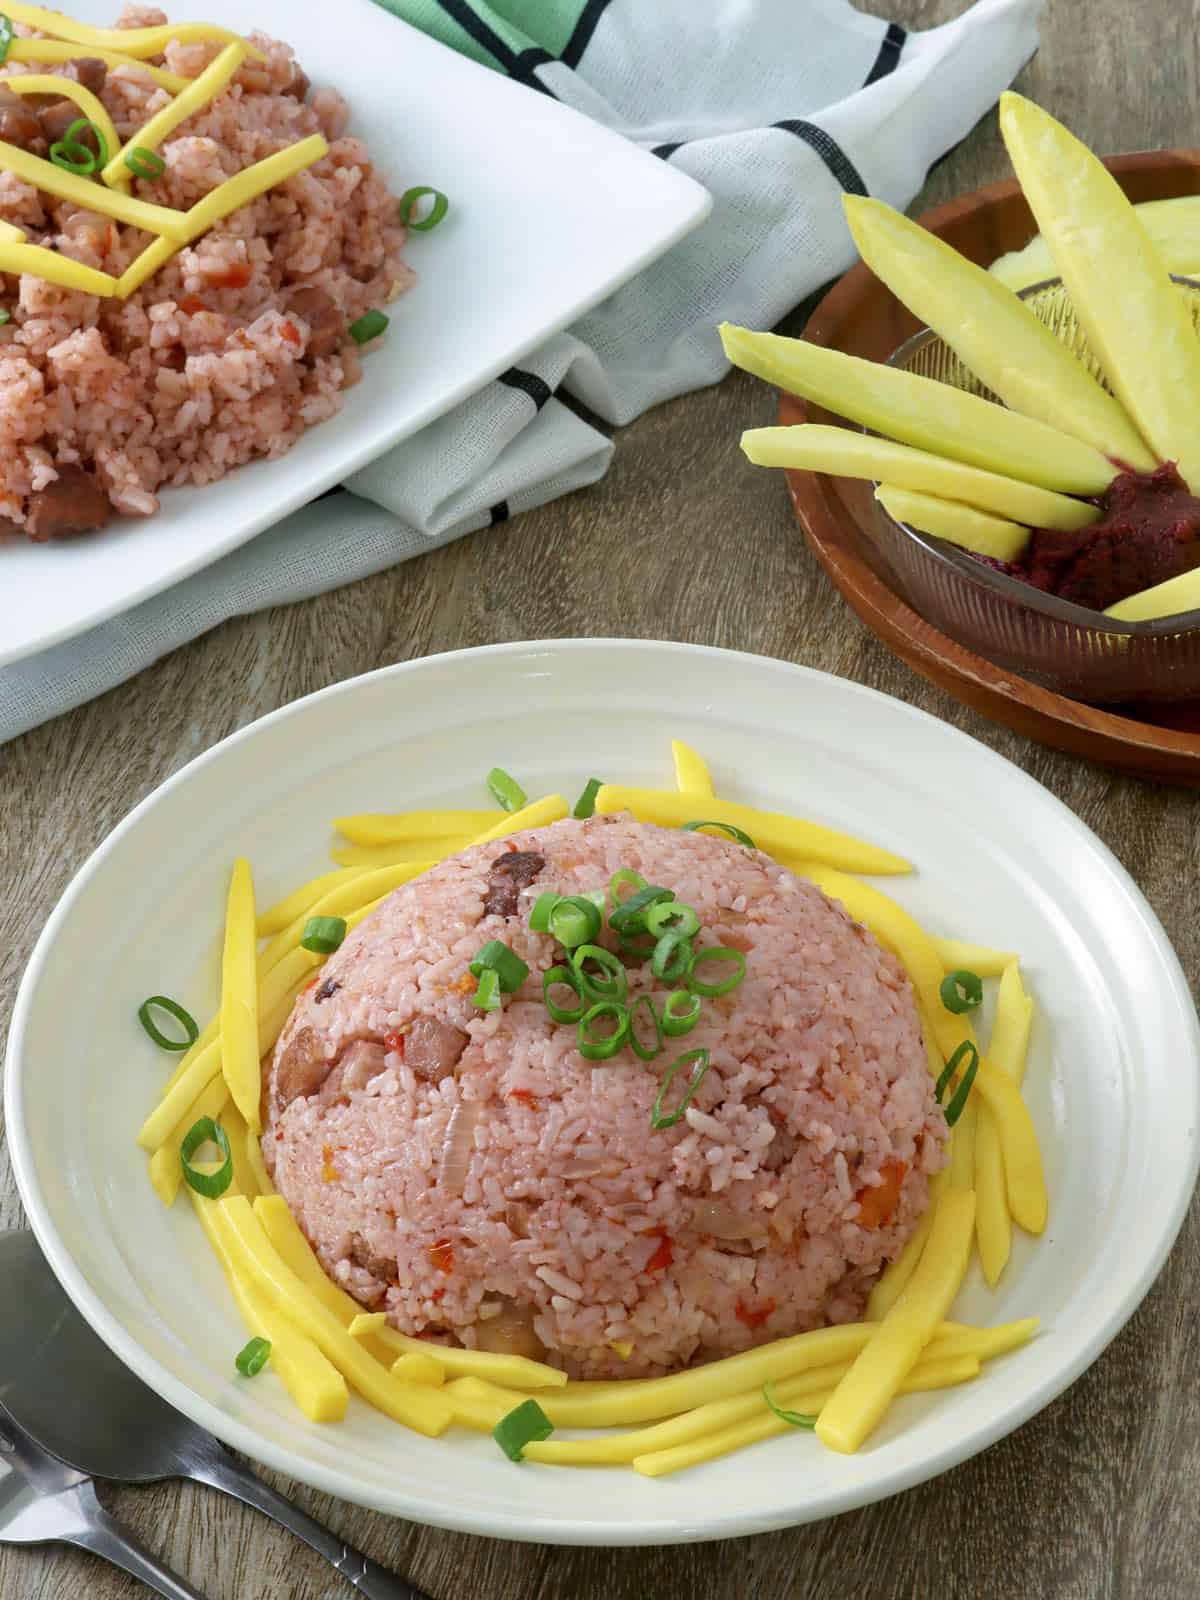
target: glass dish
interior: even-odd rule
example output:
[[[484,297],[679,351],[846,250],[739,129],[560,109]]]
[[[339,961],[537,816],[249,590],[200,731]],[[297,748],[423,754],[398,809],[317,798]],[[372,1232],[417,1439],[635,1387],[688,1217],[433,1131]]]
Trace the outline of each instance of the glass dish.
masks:
[[[1149,622],[1121,622],[1045,593],[985,565],[955,547],[897,521],[874,499],[874,526],[867,528],[904,598],[924,618],[955,641],[1003,667],[1056,692],[1094,703],[1175,700],[1200,696],[1200,609]],[[939,335],[926,328],[895,350],[887,363],[994,400],[996,396],[976,379]],[[1094,374],[1105,381],[1082,333],[1060,279],[1032,286],[1020,294],[1036,315],[1067,343]],[[1200,329],[1200,283],[1175,277],[1179,291],[1187,296],[1194,321]]]

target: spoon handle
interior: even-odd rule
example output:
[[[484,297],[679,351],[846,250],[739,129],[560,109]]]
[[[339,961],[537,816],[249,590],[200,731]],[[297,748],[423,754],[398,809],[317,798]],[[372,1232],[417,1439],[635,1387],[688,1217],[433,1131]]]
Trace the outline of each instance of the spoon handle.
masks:
[[[136,1578],[167,1600],[205,1600],[204,1596],[184,1579],[163,1564],[120,1523],[101,1507],[89,1482],[69,1492],[79,1515],[76,1526],[63,1529],[57,1536],[60,1540],[89,1550]]]
[[[330,1531],[222,1451],[223,1459],[213,1456],[191,1466],[189,1476],[216,1488],[257,1509],[293,1533],[324,1558],[368,1600],[431,1600],[426,1594],[345,1543]]]

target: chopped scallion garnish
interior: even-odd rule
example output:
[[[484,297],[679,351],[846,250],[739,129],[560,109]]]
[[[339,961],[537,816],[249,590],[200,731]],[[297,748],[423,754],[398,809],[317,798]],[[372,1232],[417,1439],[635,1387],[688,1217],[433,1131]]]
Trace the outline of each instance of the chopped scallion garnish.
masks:
[[[652,1128],[657,1132],[677,1124],[682,1118],[710,1064],[710,1052],[706,1049],[696,1049],[679,1056],[668,1069],[654,1103],[651,1121]],[[663,1104],[666,1092],[678,1070],[692,1062],[698,1063],[681,1100],[675,1111],[664,1115]]]
[[[651,958],[651,970],[655,977],[666,983],[674,984],[687,975],[691,966],[693,952],[691,939],[686,935],[675,930],[669,930],[657,939]]]
[[[764,1400],[771,1412],[790,1426],[809,1431],[814,1430],[818,1420],[817,1416],[800,1413],[782,1408],[777,1402],[773,1394],[774,1386],[773,1382],[766,1382],[762,1390]]]
[[[554,1430],[553,1425],[535,1399],[527,1399],[505,1415],[493,1429],[493,1438],[511,1461],[518,1462],[523,1459],[524,1449],[529,1443],[542,1441],[549,1438]]]
[[[942,981],[940,987],[940,995],[944,1008],[953,1014],[963,1014],[979,1006],[983,999],[983,985],[978,975],[967,969],[958,969],[948,974]]]
[[[235,1359],[236,1369],[245,1377],[254,1377],[264,1368],[270,1356],[271,1350],[271,1341],[261,1337],[254,1337],[240,1350]]]
[[[347,921],[340,917],[311,917],[306,922],[300,942],[301,946],[311,952],[321,954],[330,954],[337,950],[344,940],[347,930]]]
[[[689,989],[695,994],[710,998],[725,995],[742,983],[746,972],[746,958],[741,951],[727,947],[715,946],[697,950],[692,954],[688,970]],[[717,982],[705,982],[695,976],[697,969],[714,963],[732,967],[730,975]]]
[[[629,1044],[636,1055],[643,1061],[654,1060],[664,1049],[664,1025],[650,995],[642,994],[630,1009],[629,1014],[630,1019]],[[655,1033],[653,1045],[644,1045],[638,1036],[636,1024],[639,1010],[644,1007],[648,1010]]]
[[[14,28],[11,19],[5,14],[0,14],[0,66],[6,60],[14,38]]]
[[[673,931],[688,937],[694,936],[700,929],[700,918],[691,906],[672,900],[647,907],[643,915],[643,923],[647,931],[657,938],[666,932]]]
[[[6,324],[11,321],[11,313],[5,308],[0,308],[0,325]]]
[[[698,1021],[702,1010],[702,1002],[699,996],[681,988],[671,992],[664,1003],[662,1013],[663,1032],[672,1037],[685,1035],[693,1029]]]
[[[88,118],[81,117],[74,120],[67,128],[63,139],[51,145],[49,153],[50,162],[75,175],[87,176],[107,164],[108,158],[107,142],[100,128]],[[90,132],[95,138],[97,148],[95,152],[77,137],[81,130]]]
[[[224,1130],[212,1117],[204,1116],[195,1122],[183,1139],[180,1152],[183,1175],[190,1187],[205,1198],[218,1198],[230,1185],[233,1178],[233,1160],[229,1140]],[[203,1145],[210,1142],[216,1144],[223,1158],[223,1166],[210,1173],[201,1172],[192,1165],[192,1158]]]
[[[383,334],[389,324],[389,318],[379,309],[372,309],[348,326],[348,333],[360,345],[369,342]]]
[[[471,1001],[478,1008],[485,1011],[496,1011],[501,1007],[500,979],[495,969],[489,968],[481,972],[477,989]]]
[[[628,897],[623,892],[627,887],[630,894],[647,887],[646,881],[642,875],[630,869],[620,869],[613,876],[610,882],[609,893],[614,910],[621,908]]]
[[[707,829],[717,829],[726,834],[736,842],[749,849],[757,849],[755,842],[747,833],[734,825],[721,822],[697,820],[683,825],[680,831],[695,831]]]
[[[166,168],[166,162],[158,153],[140,146],[134,146],[124,155],[124,164],[135,176],[150,181],[160,178]]]
[[[675,899],[673,891],[660,886],[643,885],[620,903],[610,914],[609,925],[616,933],[633,933],[645,929],[644,913],[650,906]]]
[[[592,942],[600,931],[603,919],[601,911],[589,898],[582,896],[571,896],[560,899],[551,912],[549,918],[549,930],[553,937],[568,950]]]
[[[940,1104],[949,1085],[965,1059],[968,1063],[945,1113],[945,1119],[948,1126],[953,1127],[964,1109],[979,1067],[980,1059],[978,1049],[972,1041],[964,1040],[954,1051],[935,1085],[935,1097]]]
[[[582,994],[590,1000],[624,1001],[628,987],[628,977],[624,966],[617,956],[603,947],[588,943],[580,946],[573,952],[571,960]]]
[[[550,926],[550,914],[561,898],[558,894],[551,890],[539,896],[530,913],[529,924],[531,931],[543,933],[549,932]]]
[[[402,225],[416,231],[430,231],[440,223],[447,213],[449,205],[448,197],[437,189],[426,186],[418,186],[407,189],[399,199],[399,219]],[[414,220],[414,209],[420,201],[429,196],[434,197],[432,206],[422,219]]]
[[[596,797],[604,781],[593,777],[588,782],[578,798],[572,813],[573,817],[580,820],[591,818],[594,814]]]
[[[499,806],[507,812],[514,812],[525,806],[528,802],[526,793],[516,781],[503,769],[496,767],[488,773],[486,781],[489,790]]]
[[[188,1011],[170,997],[157,995],[146,998],[138,1009],[137,1016],[147,1034],[159,1048],[173,1052],[182,1052],[190,1048],[199,1036],[198,1024]],[[154,1022],[151,1013],[152,1008],[165,1012],[176,1020],[184,1030],[186,1037],[180,1041],[164,1035]]]
[[[588,1008],[588,1002],[583,996],[578,976],[573,969],[563,966],[556,966],[549,969],[543,976],[543,998],[546,1009],[554,1022],[565,1024],[575,1024],[581,1020]],[[578,997],[578,1005],[570,1008],[561,1007],[551,997],[551,990],[560,986],[566,986]]]
[[[587,1060],[606,1060],[617,1054],[628,1038],[630,1031],[630,1016],[624,1005],[616,1001],[603,1000],[590,1007],[578,1023],[577,1046],[580,1054]],[[598,1025],[607,1019],[613,1019],[611,1031],[604,1033],[597,1032]]]
[[[468,967],[472,976],[481,977],[490,969],[497,974],[500,989],[505,993],[515,993],[529,975],[529,966],[500,940],[489,940],[480,950]]]

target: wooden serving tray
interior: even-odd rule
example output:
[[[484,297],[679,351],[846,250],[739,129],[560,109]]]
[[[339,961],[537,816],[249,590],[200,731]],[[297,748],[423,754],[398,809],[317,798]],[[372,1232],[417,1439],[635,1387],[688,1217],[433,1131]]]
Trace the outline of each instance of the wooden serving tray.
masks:
[[[1200,788],[1200,700],[1105,710],[1052,693],[962,647],[928,624],[894,591],[861,524],[861,488],[824,474],[790,471],[786,474],[794,508],[808,543],[847,602],[874,633],[909,666],[985,716],[1044,744],[1155,781]],[[884,361],[919,325],[906,309],[861,262],[844,276],[820,303],[803,333],[807,340],[874,360]],[[1015,179],[980,189],[925,214],[918,220],[969,258],[983,264],[1028,242],[1036,227]],[[1105,162],[1134,202],[1200,193],[1200,150],[1166,150],[1118,156]],[[841,422],[839,418],[786,393],[781,399],[780,422]]]

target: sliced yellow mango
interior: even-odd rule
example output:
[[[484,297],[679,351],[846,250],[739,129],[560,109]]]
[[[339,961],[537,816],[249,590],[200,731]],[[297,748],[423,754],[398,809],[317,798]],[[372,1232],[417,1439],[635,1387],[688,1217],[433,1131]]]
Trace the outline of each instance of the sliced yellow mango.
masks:
[[[1008,965],[1018,959],[1013,952],[1002,951],[960,940],[945,938],[934,938],[932,942],[947,972],[965,968],[980,977],[1000,977]]]
[[[1015,561],[1024,553],[1032,533],[1028,527],[960,503],[882,483],[876,490],[876,498],[892,517],[920,531],[946,540],[975,553],[1006,562]]]
[[[1200,568],[1196,568],[1126,598],[1107,608],[1104,614],[1115,619],[1129,622],[1148,621],[1180,614],[1200,608]]]
[[[45,247],[26,243],[0,242],[0,271],[17,275],[27,273],[66,288],[106,298],[113,297],[118,294],[118,280],[105,273]],[[0,156],[0,167],[6,164]]]
[[[672,740],[672,751],[677,787],[680,792],[711,797],[715,792],[710,773],[706,761],[693,749],[682,741]]]
[[[1138,203],[1134,209],[1166,269],[1177,275],[1195,277],[1200,270],[1200,196],[1189,195],[1165,200]],[[1009,288],[1018,291],[1060,276],[1046,240],[1039,232],[1020,250],[1007,253],[991,263],[988,272]]]
[[[932,1227],[937,1201],[950,1180],[950,1167],[945,1167],[929,1180],[929,1197],[927,1209],[918,1222],[899,1255],[888,1264],[869,1295],[866,1310],[867,1320],[878,1322],[887,1314],[912,1276],[920,1259]]]
[[[741,448],[756,465],[801,469],[884,482],[891,486],[964,503],[1032,527],[1076,529],[1094,522],[1101,514],[1094,505],[1021,481],[887,440],[833,426],[805,423],[797,426],[756,428],[742,433]]]
[[[364,874],[363,869],[343,870],[325,872],[307,882],[260,914],[257,923],[258,938],[268,938],[280,932],[296,919],[303,916],[325,893]]]
[[[6,61],[57,64],[68,62],[80,58],[79,45],[58,39],[36,39],[14,38],[9,48]],[[174,94],[186,89],[191,80],[184,76],[167,71],[119,51],[93,46],[87,51],[88,55],[104,61],[108,67],[131,67],[145,73],[159,86]]]
[[[3,86],[11,92],[21,95],[34,94],[47,94],[69,99],[79,108],[81,115],[91,120],[100,131],[108,152],[116,151],[121,144],[107,109],[101,100],[80,82],[63,76],[43,74],[5,74]],[[130,175],[123,168],[123,177],[127,180]]]
[[[371,869],[402,864],[407,861],[421,862],[424,869],[449,855],[456,854],[473,842],[473,834],[462,834],[373,845],[348,844],[335,846],[330,852],[331,859],[345,869],[356,868]]]
[[[832,829],[787,815],[763,812],[742,804],[706,797],[699,815],[695,796],[678,792],[605,784],[597,792],[595,810],[601,814],[628,810],[641,820],[676,829],[694,820],[729,824],[746,833],[764,852],[805,857],[843,867],[846,871],[885,875],[905,874],[912,870],[909,862],[888,851]]]
[[[424,839],[436,839],[456,835],[473,838],[496,822],[496,810],[428,810],[396,814],[362,813],[334,818],[333,825],[350,843],[363,846],[386,846]],[[427,855],[436,855],[431,849]]]
[[[190,242],[227,215],[273,187],[319,160],[328,153],[328,144],[320,134],[313,134],[261,160],[220,184],[186,213],[186,242]]]
[[[1200,348],[1187,305],[1179,294],[1130,202],[1098,158],[1043,109],[1009,91],[1001,97],[1000,128],[1023,191],[1049,247],[1086,337],[1117,397],[1159,459],[1175,461],[1186,483],[1200,491],[1200,445],[1195,422],[1200,413]]]
[[[390,1417],[428,1436],[438,1437],[452,1421],[451,1406],[430,1386],[405,1384],[396,1379],[349,1332],[339,1319],[310,1293],[275,1251],[247,1199],[239,1196],[215,1202],[227,1226],[226,1238],[239,1275],[260,1284],[276,1308],[286,1314],[367,1401]]]
[[[186,242],[189,214],[141,200],[131,195],[96,184],[92,179],[67,171],[51,162],[9,143],[0,141],[0,169],[9,171],[36,189],[152,233],[169,236],[179,242]],[[34,246],[6,246],[10,249],[34,249]],[[96,275],[107,279],[107,273]]]
[[[203,1117],[219,1120],[228,1101],[228,1090],[223,1078],[218,1073],[194,1100],[165,1141],[149,1158],[148,1166],[151,1183],[163,1204],[169,1207],[174,1204],[182,1181],[181,1147],[184,1139],[196,1121]]]
[[[566,801],[561,794],[551,794],[503,816],[472,839],[472,844],[479,844],[506,839],[516,832],[546,825],[566,817],[569,809]]]
[[[1118,470],[1101,452],[1049,425],[932,379],[814,344],[723,324],[720,330],[726,354],[738,366],[879,433],[924,450],[1050,490],[1083,495],[1100,494]]]
[[[226,45],[192,83],[155,114],[119,148],[115,136],[109,147],[111,158],[101,172],[102,181],[111,186],[128,179],[130,170],[124,160],[135,148],[153,152],[183,121],[205,107],[224,89],[245,60],[250,47],[240,39]]]
[[[188,1191],[210,1243],[223,1268],[246,1327],[251,1334],[271,1341],[271,1364],[297,1405],[310,1420],[321,1422],[343,1420],[348,1404],[348,1389],[344,1378],[322,1353],[269,1298],[253,1275],[246,1273],[218,1202]]]
[[[240,42],[255,60],[265,60],[263,53],[230,31],[209,23],[170,23],[138,28],[97,27],[69,17],[58,11],[26,3],[22,0],[5,0],[6,14],[15,22],[20,22],[54,38],[92,47],[112,49],[132,58],[162,54],[169,42]]]
[[[981,1105],[976,1140],[976,1189],[978,1202],[976,1228],[981,1263],[987,1282],[994,1288],[1010,1256],[1012,1234],[1003,1153],[999,1130],[989,1105]],[[1024,990],[1015,960],[1006,969],[1002,977],[988,1055],[994,1069],[1007,1074],[1019,1086],[1023,1079],[1034,1004]]]
[[[952,1303],[965,1275],[974,1225],[975,1193],[950,1186],[939,1197],[930,1235],[920,1261],[910,1281],[820,1413],[816,1429],[819,1440],[840,1453],[853,1453],[876,1427]]]
[[[228,893],[222,967],[222,989],[220,1039],[222,1070],[231,1095],[246,1124],[256,1133],[261,1130],[260,1111],[261,1081],[258,1016],[258,991],[255,965],[256,919],[252,878],[248,862],[239,858],[234,865]]]
[[[292,951],[298,947],[308,920],[315,916],[341,917],[348,920],[351,914],[424,872],[435,863],[426,861],[406,862],[358,874],[340,873],[336,885],[293,919],[257,957],[257,970],[261,982]]]
[[[959,356],[969,370],[1013,410],[1046,423],[1139,471],[1151,471],[1158,463],[1119,402],[1082,366],[1069,349],[1034,313],[985,270],[966,259],[938,237],[879,200],[846,194],[842,200],[851,232],[866,264],[920,320],[934,330]]]

